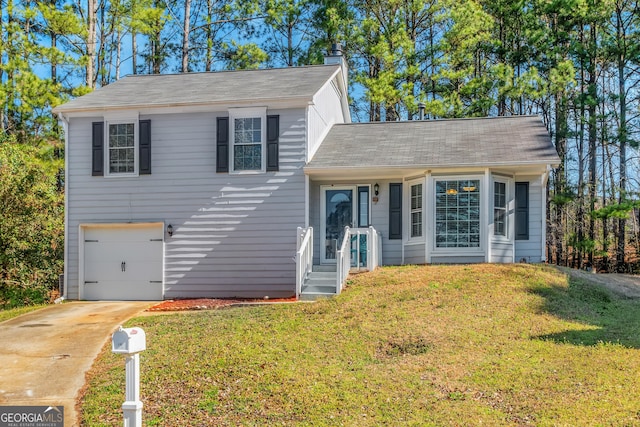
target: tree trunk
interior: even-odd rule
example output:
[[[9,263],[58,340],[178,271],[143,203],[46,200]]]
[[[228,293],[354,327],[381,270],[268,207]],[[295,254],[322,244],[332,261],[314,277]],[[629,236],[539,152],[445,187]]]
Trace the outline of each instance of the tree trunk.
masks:
[[[96,49],[96,25],[97,21],[96,17],[97,5],[97,0],[87,0],[87,9],[88,29],[86,42],[87,42],[86,52],[87,56],[86,71],[86,85],[94,90],[95,87],[95,71]]]
[[[584,178],[584,161],[585,103],[584,91],[585,81],[585,75],[584,58],[580,59],[580,100],[579,116],[578,153],[578,184],[576,225],[577,243],[576,248],[574,248],[574,261],[572,267],[581,269],[583,265],[584,229],[584,193],[585,189]],[[580,27],[580,43],[584,45],[584,28]]]
[[[597,41],[597,29],[595,24],[591,24],[590,32],[588,74],[589,76],[588,85],[588,94],[590,100],[588,110],[589,117],[588,124],[588,136],[589,176],[589,207],[591,213],[595,210],[597,183],[596,175],[597,175],[596,165],[597,149],[597,104],[596,100],[598,95],[596,69]],[[594,252],[596,236],[595,223],[595,219],[593,215],[589,215],[589,227],[588,231],[591,244],[589,247],[588,260],[589,266],[594,267]]]
[[[185,73],[189,71],[188,67],[189,53],[189,47],[190,25],[190,18],[191,0],[185,0],[184,7],[183,35],[182,46],[182,57],[181,72]]]
[[[134,31],[132,31],[131,36],[132,61],[132,74],[137,74],[137,33]]]
[[[625,36],[623,26],[623,12],[619,7],[616,12],[617,16],[616,26],[617,42],[619,46],[617,60],[618,81],[619,119],[618,133],[619,145],[619,177],[620,181],[618,199],[619,204],[623,203],[626,199],[626,184],[627,180],[626,163],[627,130],[626,115],[627,106],[626,99],[626,78],[625,74],[626,56],[623,46]],[[626,218],[618,218],[616,261],[617,270],[622,271],[626,270],[625,262]]]
[[[208,18],[206,29],[205,28],[207,46],[206,46],[205,69],[208,72],[212,70],[213,56],[213,32],[211,26],[213,19],[213,0],[207,0],[207,20]]]

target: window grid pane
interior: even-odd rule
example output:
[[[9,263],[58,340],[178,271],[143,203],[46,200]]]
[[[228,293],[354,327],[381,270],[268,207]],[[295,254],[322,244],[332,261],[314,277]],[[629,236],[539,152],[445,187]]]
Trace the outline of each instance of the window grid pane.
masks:
[[[422,219],[422,206],[423,202],[422,193],[422,184],[411,185],[411,237],[421,237],[423,228]]]
[[[234,148],[233,152],[234,160],[234,170],[262,170],[262,141],[261,118],[241,118],[234,120]]]
[[[506,184],[502,182],[494,182],[494,235],[506,236]]]
[[[475,248],[480,246],[480,203],[479,180],[454,180],[450,181],[436,181],[436,240],[436,248]]]
[[[109,148],[109,173],[113,174],[124,173],[135,173],[135,142],[134,131],[135,127],[133,123],[124,123],[122,124],[110,124],[108,140]]]

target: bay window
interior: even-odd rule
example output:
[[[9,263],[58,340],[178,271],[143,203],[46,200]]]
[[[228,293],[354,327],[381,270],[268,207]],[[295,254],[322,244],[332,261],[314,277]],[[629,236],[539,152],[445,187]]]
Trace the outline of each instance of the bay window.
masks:
[[[435,248],[480,248],[480,183],[478,179],[465,180],[437,180],[435,184]]]

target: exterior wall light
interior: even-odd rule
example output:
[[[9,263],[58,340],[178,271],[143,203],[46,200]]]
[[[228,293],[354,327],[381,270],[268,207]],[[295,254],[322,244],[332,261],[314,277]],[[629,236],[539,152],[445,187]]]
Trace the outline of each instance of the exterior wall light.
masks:
[[[173,235],[173,226],[170,224],[169,224],[166,229],[167,233],[170,237]]]
[[[376,183],[374,185],[374,195],[377,196],[379,195],[379,185],[380,184]]]

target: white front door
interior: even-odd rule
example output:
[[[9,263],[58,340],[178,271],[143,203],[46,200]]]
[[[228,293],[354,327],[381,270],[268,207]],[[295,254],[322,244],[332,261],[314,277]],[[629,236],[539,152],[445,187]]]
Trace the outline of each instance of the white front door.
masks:
[[[321,188],[321,239],[320,241],[321,263],[336,263],[336,254],[343,239],[345,226],[353,226],[355,217],[356,207],[354,200],[356,190],[356,186],[329,186]]]
[[[162,223],[147,224],[95,225],[83,227],[81,247],[83,251],[83,277],[81,277],[83,290],[82,299],[89,300],[163,300],[163,247],[164,227]]]

